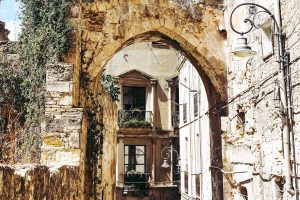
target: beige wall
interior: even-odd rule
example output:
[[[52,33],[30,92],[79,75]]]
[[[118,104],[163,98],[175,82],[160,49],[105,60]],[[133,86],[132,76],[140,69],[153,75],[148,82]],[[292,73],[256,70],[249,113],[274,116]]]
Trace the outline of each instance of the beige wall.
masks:
[[[111,75],[117,76],[127,71],[135,69],[139,70],[154,77],[158,80],[156,87],[156,100],[155,104],[156,110],[156,114],[155,119],[156,125],[164,130],[168,129],[169,118],[168,115],[168,104],[170,103],[168,99],[168,85],[166,81],[167,78],[177,73],[178,62],[177,57],[177,52],[172,49],[163,49],[153,48],[151,43],[137,43],[124,48],[114,55],[112,59],[107,63],[106,67],[106,73]],[[149,91],[150,93],[151,88],[147,88],[146,105],[149,109],[150,105]],[[118,104],[118,109],[122,108],[119,102]]]

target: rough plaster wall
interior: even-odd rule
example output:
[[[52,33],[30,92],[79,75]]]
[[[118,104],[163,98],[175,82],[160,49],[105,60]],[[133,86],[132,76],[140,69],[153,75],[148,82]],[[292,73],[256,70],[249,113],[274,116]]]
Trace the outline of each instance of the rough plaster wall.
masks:
[[[198,69],[204,75],[210,78],[215,88],[219,93],[223,100],[226,99],[225,79],[224,55],[223,51],[224,37],[218,30],[219,24],[222,23],[222,12],[215,6],[197,5],[196,8],[198,15],[197,19],[192,18],[187,11],[170,1],[152,1],[148,2],[140,1],[117,1],[107,2],[95,1],[91,4],[74,4],[70,9],[70,18],[77,26],[78,30],[71,38],[72,48],[65,58],[65,62],[69,62],[75,64],[74,87],[74,94],[79,96],[79,77],[80,69],[86,70],[92,77],[96,77],[113,55],[125,46],[140,41],[150,41],[156,36],[169,42],[192,58]],[[205,41],[210,41],[210,45]]]
[[[224,169],[231,172],[246,171],[242,173],[234,173],[231,180],[230,176],[225,182],[242,182],[242,186],[247,188],[249,199],[280,199],[282,195],[280,189],[275,182],[284,176],[282,139],[280,114],[278,106],[278,101],[274,100],[274,91],[276,84],[278,64],[274,55],[268,58],[262,59],[262,52],[265,48],[265,42],[262,36],[262,30],[256,30],[247,35],[251,46],[259,53],[251,59],[249,58],[240,59],[233,56],[230,52],[233,50],[235,41],[238,36],[230,29],[229,22],[229,15],[234,6],[245,1],[226,1],[227,6],[224,13],[228,38],[227,43],[228,54],[227,58],[228,68],[228,88],[229,102],[231,102],[228,107],[229,113],[228,117],[224,121],[225,127],[223,135],[223,154]],[[299,48],[299,14],[300,5],[294,1],[281,1],[281,5],[284,31],[287,35],[286,47],[291,53],[292,67],[293,100],[296,110],[298,109],[299,99],[298,97],[300,92],[298,87],[299,79],[299,65],[298,58],[300,53]],[[228,183],[223,191],[227,191],[226,198],[230,199],[232,198],[237,199],[241,198],[239,188],[232,188]],[[234,20],[234,25],[238,27],[242,28],[242,18],[247,16],[247,10],[242,10]],[[273,8],[272,1],[264,1],[260,0],[255,2],[265,6],[273,13]],[[295,111],[295,137],[299,138],[299,123],[297,111]],[[243,128],[238,118],[238,112],[245,112],[245,124]],[[298,143],[296,138],[296,144],[297,156],[299,159]],[[285,200],[291,198],[288,194],[283,194]],[[264,17],[262,17],[260,22],[264,22]],[[276,54],[276,45],[275,47],[275,56]]]
[[[74,200],[78,199],[79,200],[83,199],[82,196],[82,192],[80,189],[80,183],[79,179],[80,175],[78,167],[69,167],[67,166],[59,168],[49,168],[45,166],[38,165],[10,166],[6,166],[0,165],[0,199],[7,200],[38,200],[45,199]]]
[[[291,54],[291,62],[292,92],[293,92],[292,96],[294,111],[294,115],[295,149],[296,161],[297,165],[296,166],[297,176],[299,177],[300,171],[299,167],[300,161],[300,148],[299,150],[300,142],[300,87],[299,83],[300,77],[300,43],[299,39],[300,33],[300,6],[299,1],[294,0],[292,1],[282,0],[282,8],[283,22],[284,30],[287,35],[286,47]],[[300,185],[299,179],[298,180],[298,185]]]
[[[103,195],[103,199],[114,199],[116,194],[115,195],[116,179],[116,161],[117,151],[116,146],[117,148],[116,125],[116,105],[106,93],[100,84],[98,88],[99,93],[98,100],[102,108],[103,112],[102,111],[103,116],[102,120],[103,126],[103,136],[104,134],[103,143],[103,152],[100,165],[101,167],[101,183],[99,186],[100,192],[102,189]]]

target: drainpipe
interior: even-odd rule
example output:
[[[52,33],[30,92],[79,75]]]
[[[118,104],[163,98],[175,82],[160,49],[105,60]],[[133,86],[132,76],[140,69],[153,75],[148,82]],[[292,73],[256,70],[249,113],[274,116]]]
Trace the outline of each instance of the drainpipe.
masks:
[[[278,29],[276,34],[278,43],[278,58],[280,62],[281,60],[279,67],[278,79],[280,90],[280,94],[281,106],[282,110],[281,110],[283,122],[282,128],[284,155],[284,161],[285,183],[285,188],[289,194],[294,195],[295,191],[293,190],[291,172],[291,162],[290,139],[289,116],[288,110],[287,91],[285,76],[285,73],[284,64],[282,60],[284,55],[283,56],[284,51],[283,46],[282,25],[281,21],[280,2],[280,0],[274,0],[274,16],[278,24]]]

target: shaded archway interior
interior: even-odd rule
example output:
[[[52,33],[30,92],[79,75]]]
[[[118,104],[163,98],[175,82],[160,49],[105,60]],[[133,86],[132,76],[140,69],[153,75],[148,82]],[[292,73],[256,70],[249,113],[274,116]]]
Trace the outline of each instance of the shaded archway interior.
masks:
[[[214,86],[209,77],[203,69],[203,67],[199,61],[193,56],[191,52],[185,50],[185,48],[177,41],[158,31],[148,31],[150,32],[143,33],[131,38],[123,43],[123,45],[119,48],[116,51],[106,62],[103,68],[99,74],[98,73],[97,79],[99,79],[100,75],[105,68],[106,64],[113,58],[113,56],[124,48],[134,44],[136,43],[145,42],[161,42],[166,44],[170,46],[179,52],[192,63],[192,64],[198,72],[204,84],[206,92],[209,105],[209,107],[214,108],[217,106],[215,105],[221,105],[224,100],[221,96],[218,91]],[[98,81],[95,82],[98,83]]]

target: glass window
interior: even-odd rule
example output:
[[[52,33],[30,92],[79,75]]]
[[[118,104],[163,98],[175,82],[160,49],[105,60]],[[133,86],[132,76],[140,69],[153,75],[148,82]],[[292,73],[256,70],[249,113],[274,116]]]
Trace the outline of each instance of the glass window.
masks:
[[[131,110],[135,109],[144,110],[146,109],[146,88],[144,87],[134,87],[124,86],[123,89],[123,109],[126,110]]]
[[[197,93],[195,94],[194,95],[194,99],[193,97],[194,103],[194,115],[197,115],[198,113],[198,93]]]
[[[124,158],[124,162],[125,168],[124,166],[125,172],[125,174],[132,171],[133,172],[145,173],[145,167],[146,161],[145,163],[146,155],[146,150],[144,145],[125,145]]]
[[[183,108],[183,121],[184,123],[187,122],[187,103],[184,103]]]

